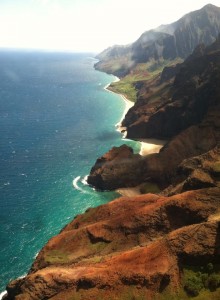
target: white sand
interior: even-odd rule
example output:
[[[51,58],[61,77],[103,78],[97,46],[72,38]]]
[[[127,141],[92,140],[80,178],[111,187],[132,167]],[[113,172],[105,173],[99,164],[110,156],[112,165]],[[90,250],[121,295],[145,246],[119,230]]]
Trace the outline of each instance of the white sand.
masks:
[[[122,116],[120,121],[115,125],[117,129],[117,131],[123,132],[122,131],[126,130],[126,128],[121,126],[121,124],[123,120],[124,119],[126,114],[131,107],[134,106],[134,102],[133,102],[126,98],[123,94],[119,94],[112,91],[107,88],[111,85],[109,84],[107,85],[106,85],[104,89],[109,92],[114,93],[121,96],[125,103],[125,108]],[[120,80],[117,76],[114,82],[116,82],[120,81]]]
[[[124,101],[126,106],[125,107],[123,114],[121,119],[116,125],[118,129],[123,128],[121,125],[122,122],[125,117],[125,116],[130,108],[134,106],[134,102],[131,101],[127,99],[124,95],[120,94],[120,95]]]
[[[160,149],[165,145],[167,141],[163,140],[151,139],[142,139],[141,141],[140,139],[141,145],[140,155],[145,156],[154,153],[159,153]]]
[[[135,187],[121,188],[120,188],[115,191],[118,192],[121,196],[128,197],[133,197],[141,194],[140,191],[140,190],[139,186]]]
[[[138,141],[142,144],[141,145],[140,155],[145,156],[154,153],[159,153],[160,149],[166,144],[166,141],[162,140],[152,139],[142,139]],[[117,129],[117,131],[119,131],[123,133],[123,138],[126,138],[126,133],[127,135],[126,128],[121,126],[123,120],[129,109],[133,106],[134,106],[134,102],[133,102],[128,99],[122,94],[117,94],[121,96],[125,103],[125,107],[121,120],[115,125]],[[110,84],[107,84],[104,89],[109,92],[116,93],[112,91],[108,89],[108,88]],[[117,76],[114,82],[116,82],[120,80]]]

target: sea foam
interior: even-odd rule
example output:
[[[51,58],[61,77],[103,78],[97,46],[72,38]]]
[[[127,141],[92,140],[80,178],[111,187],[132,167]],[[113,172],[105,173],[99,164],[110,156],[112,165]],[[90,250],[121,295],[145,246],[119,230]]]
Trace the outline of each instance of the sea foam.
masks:
[[[5,292],[1,292],[0,295],[0,300],[4,297],[2,296],[5,296],[7,293],[7,291],[3,291]]]

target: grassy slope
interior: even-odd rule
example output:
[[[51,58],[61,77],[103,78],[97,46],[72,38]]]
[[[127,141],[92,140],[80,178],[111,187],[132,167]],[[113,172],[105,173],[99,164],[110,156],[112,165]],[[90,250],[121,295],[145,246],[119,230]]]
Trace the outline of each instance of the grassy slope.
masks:
[[[177,60],[171,61],[164,61],[156,63],[154,61],[146,63],[137,64],[132,70],[129,74],[122,78],[120,81],[111,83],[110,87],[109,85],[109,90],[123,95],[128,99],[133,102],[136,102],[136,98],[137,92],[135,88],[135,83],[139,82],[140,81],[146,81],[151,80],[160,74],[165,66],[169,66],[181,61],[178,58]]]

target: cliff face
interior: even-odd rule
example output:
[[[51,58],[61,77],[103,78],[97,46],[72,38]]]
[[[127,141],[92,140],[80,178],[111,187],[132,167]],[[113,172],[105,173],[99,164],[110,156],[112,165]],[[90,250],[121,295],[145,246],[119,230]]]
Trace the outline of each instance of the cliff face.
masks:
[[[164,25],[152,30],[143,33],[137,41],[130,45],[124,46],[114,46],[107,49],[96,57],[101,61],[96,64],[96,69],[122,77],[129,73],[134,67],[136,64],[146,62],[162,60],[172,60],[178,57],[185,58],[190,55],[196,46],[201,43],[208,45],[212,43],[220,32],[220,8],[214,6],[210,4],[199,10],[186,15],[176,22],[168,25]]]
[[[128,137],[137,137],[170,138],[169,142],[157,153],[142,157],[133,153],[132,149],[125,145],[113,148],[97,160],[87,181],[98,189],[111,189],[141,185],[147,190],[150,184],[156,184],[158,188],[157,194],[148,193],[134,197],[122,197],[100,207],[88,209],[84,214],[78,216],[57,235],[50,240],[40,252],[26,277],[12,281],[7,287],[7,294],[4,300],[34,300],[49,299],[58,300],[62,299],[89,300],[107,299],[114,300],[142,300],[188,299],[192,296],[197,296],[197,300],[220,299],[220,139],[220,38],[210,46],[201,45],[181,64],[165,68],[160,76],[137,83],[138,100],[126,115],[123,125],[127,127]],[[126,59],[131,56],[131,47],[139,55],[132,54],[134,64],[150,57],[158,58],[155,51],[164,57],[165,49],[171,45],[176,33],[180,41],[172,49],[172,55],[185,55],[199,39],[209,43],[219,29],[219,9],[210,5],[201,10],[187,15],[176,23],[160,27],[157,32],[153,31],[145,33],[137,43],[127,47],[119,47],[105,51],[100,58],[104,60],[107,55],[119,59],[123,51],[124,69],[120,68],[121,75],[133,66],[126,64]],[[109,68],[119,71],[108,59]]]
[[[219,105],[220,90],[219,86],[220,60],[219,38],[213,45],[205,49],[204,46],[198,46],[191,56],[175,68],[166,68],[162,73],[161,78],[158,82],[151,84],[147,83],[143,84],[139,92],[137,101],[134,106],[130,109],[125,118],[122,125],[127,128],[127,137],[132,138],[149,138],[154,137],[165,139],[170,138],[185,129],[191,125],[200,123],[210,109],[215,106]]]
[[[84,214],[78,216],[62,230],[60,234],[51,239],[38,255],[28,275],[24,278],[13,281],[7,287],[8,295],[3,299],[7,300],[74,299],[88,299],[93,300],[102,299],[121,300],[146,299],[150,300],[177,299],[187,299],[192,296],[202,294],[200,299],[219,299],[220,295],[220,249],[220,149],[218,145],[219,139],[219,110],[215,105],[209,111],[198,126],[191,126],[179,134],[166,145],[159,154],[153,154],[142,158],[138,155],[134,155],[131,149],[126,146],[114,148],[97,161],[97,165],[93,168],[94,178],[98,177],[101,189],[106,184],[113,185],[124,180],[136,181],[135,174],[147,180],[150,178],[166,188],[158,195],[150,193],[134,197],[122,197],[100,207],[88,209]]]
[[[130,155],[131,159],[127,160],[123,153],[125,151],[121,148],[117,149],[119,159],[113,155],[111,150],[107,155],[108,159],[100,158],[92,169],[87,182],[101,189],[114,189],[119,187],[134,186],[142,183],[151,181],[155,182],[162,188],[167,187],[176,176],[178,165],[185,159],[202,154],[214,148],[220,141],[220,89],[219,85],[220,79],[220,41],[218,38],[215,43],[208,47],[201,46],[197,47],[193,54],[187,58],[185,62],[177,67],[176,74],[172,79],[161,83],[160,79],[152,82],[151,86],[147,89],[144,83],[141,86],[138,100],[135,104],[128,112],[122,124],[127,127],[127,136],[130,138],[171,138],[169,142],[161,149],[160,153],[147,156],[141,158],[134,155]]]
[[[163,296],[176,298],[180,295],[187,297],[183,290],[183,279],[186,266],[192,269],[196,266],[211,264],[215,266],[219,262],[220,254],[219,250],[220,242],[220,226],[219,208],[220,198],[219,187],[187,192],[177,196],[167,197],[150,194],[129,198],[120,198],[105,205],[89,210],[84,214],[77,217],[58,235],[50,240],[39,254],[29,274],[24,278],[11,282],[7,288],[8,295],[5,299],[33,300],[42,299],[88,299],[92,300],[103,299],[164,299]],[[213,299],[213,293],[209,291],[207,299]],[[214,295],[220,296],[218,289]]]
[[[127,186],[129,187],[138,185],[142,181],[141,179],[143,174],[142,171],[142,162],[143,160],[141,156],[137,154],[133,154],[133,149],[125,145],[120,146],[122,147],[114,147],[107,153],[97,160],[94,166],[91,171],[92,174],[88,177],[88,183],[95,186],[99,189],[104,190],[109,190],[116,189],[123,186]]]

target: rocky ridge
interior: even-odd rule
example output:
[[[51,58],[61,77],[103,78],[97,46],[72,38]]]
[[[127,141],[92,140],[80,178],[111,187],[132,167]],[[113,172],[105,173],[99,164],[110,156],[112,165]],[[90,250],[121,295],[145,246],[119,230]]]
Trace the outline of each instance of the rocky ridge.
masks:
[[[153,91],[145,93],[141,88],[140,93],[140,97],[137,102],[128,112],[123,122],[123,126],[127,127],[127,136],[131,138],[170,138],[170,141],[161,149],[159,153],[152,154],[141,158],[136,155],[131,154],[128,161],[124,155],[124,146],[117,149],[118,157],[122,156],[120,161],[112,154],[112,150],[102,158],[98,159],[89,176],[88,182],[98,188],[108,189],[112,189],[129,186],[134,186],[144,182],[151,181],[155,182],[163,189],[171,183],[176,176],[178,165],[185,159],[205,153],[218,145],[220,140],[220,90],[219,86],[220,66],[220,39],[218,38],[212,45],[206,48],[202,46],[197,47],[193,54],[187,58],[185,62],[178,66],[178,72],[171,81],[169,80],[164,83],[153,83],[151,89]]]
[[[97,165],[93,169],[95,173],[101,171],[99,175],[100,188],[107,188],[112,186],[104,186],[105,182],[112,185],[129,181],[135,183],[138,173],[141,179],[152,180],[158,184],[163,191],[159,194],[145,194],[134,197],[122,197],[100,207],[88,209],[84,214],[78,216],[62,230],[60,234],[51,239],[40,252],[27,276],[9,283],[5,300],[74,299],[88,300],[107,299],[146,299],[150,300],[161,299],[187,299],[191,296],[204,297],[208,300],[220,298],[220,267],[220,158],[219,135],[219,109],[214,105],[209,108],[202,121],[197,125],[190,126],[174,137],[159,153],[144,157],[133,154],[132,149],[126,146],[114,148],[97,161]],[[211,266],[212,270],[206,271]],[[219,99],[218,93],[215,99]],[[192,284],[195,280],[198,284]]]
[[[194,266],[198,264],[219,263],[220,254],[219,223],[220,219],[219,210],[220,197],[219,188],[214,187],[206,189],[191,191],[169,197],[150,194],[129,198],[120,198],[97,208],[90,209],[84,214],[77,217],[58,235],[50,240],[40,253],[28,275],[24,278],[13,281],[7,286],[8,296],[4,299],[37,299],[121,299],[160,299],[165,294],[175,296],[182,292],[182,281],[184,266]]]
[[[3,300],[32,300],[49,299],[58,300],[62,299],[89,300],[107,299],[114,300],[142,300],[188,299],[193,296],[198,300],[220,299],[220,124],[220,90],[219,86],[220,66],[220,38],[210,46],[198,46],[191,56],[186,59],[184,63],[164,69],[163,74],[149,82],[138,82],[139,95],[137,103],[128,113],[124,121],[130,137],[165,137],[170,139],[160,152],[143,157],[133,153],[132,149],[124,145],[119,148],[115,147],[98,159],[88,179],[89,183],[100,189],[107,189],[153,183],[158,186],[157,194],[147,193],[133,197],[121,197],[105,205],[89,209],[83,214],[78,216],[57,235],[51,239],[39,253],[26,277],[11,281],[7,287],[7,294]],[[172,34],[178,27],[165,27],[163,36]],[[201,12],[205,14],[215,8],[209,5]],[[210,31],[204,30],[204,36]],[[186,20],[191,20],[191,13]]]
[[[137,64],[145,62],[155,62],[163,60],[172,60],[179,57],[184,59],[189,56],[198,44],[203,43],[206,45],[213,43],[220,31],[220,8],[210,4],[208,4],[201,9],[187,14],[177,21],[171,24],[159,26],[158,28],[144,32],[137,41],[129,45],[123,46],[114,46],[105,50],[96,57],[100,60],[96,65],[97,69],[117,76],[122,77],[129,73]]]
[[[219,105],[219,98],[220,92],[219,88],[220,52],[219,39],[206,49],[203,45],[199,45],[192,54],[183,63],[178,65],[175,71],[166,68],[162,73],[160,78],[151,84],[142,84],[139,92],[137,101],[133,107],[129,110],[123,121],[122,126],[127,127],[127,137],[132,138],[155,138],[166,139],[174,136],[191,125],[198,124],[202,121],[205,116],[212,107]]]

